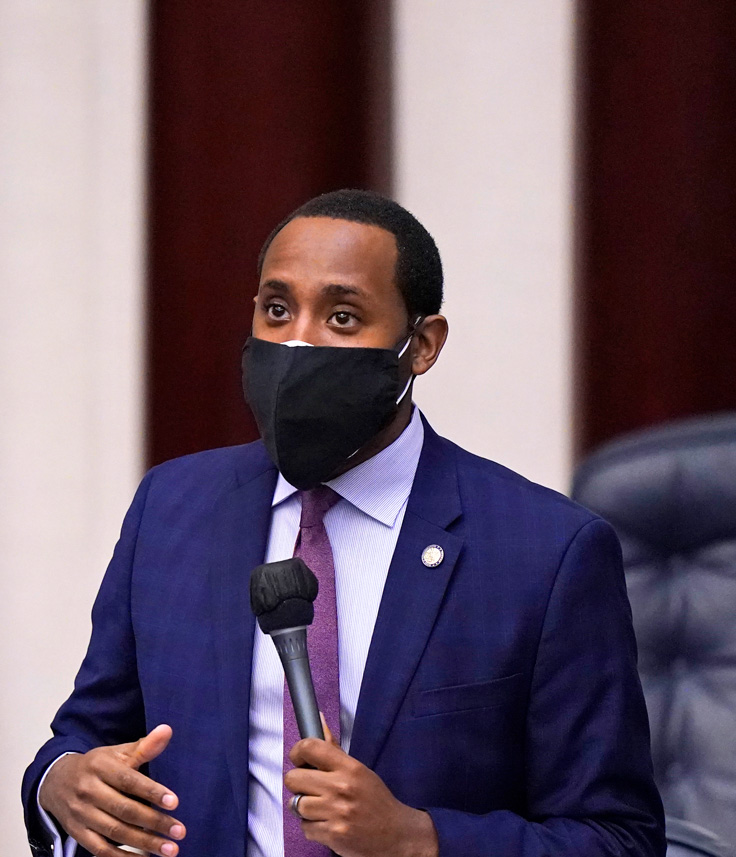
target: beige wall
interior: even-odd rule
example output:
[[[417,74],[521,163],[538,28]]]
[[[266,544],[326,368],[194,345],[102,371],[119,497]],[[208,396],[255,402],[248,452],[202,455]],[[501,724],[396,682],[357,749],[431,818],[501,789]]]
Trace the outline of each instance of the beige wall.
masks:
[[[450,338],[441,359],[429,375],[417,382],[414,397],[438,430],[473,451],[506,464],[535,480],[564,491],[568,485],[570,464],[571,98],[572,0],[397,0],[396,69],[397,188],[399,201],[414,211],[432,232],[444,257]]]
[[[48,723],[60,701],[68,694],[88,639],[90,606],[141,469],[141,348],[143,91],[144,0],[3,0],[0,4],[0,398],[3,413],[0,422],[0,758],[3,766],[0,793],[1,852],[8,855],[27,854],[18,793],[22,770],[49,733]]]

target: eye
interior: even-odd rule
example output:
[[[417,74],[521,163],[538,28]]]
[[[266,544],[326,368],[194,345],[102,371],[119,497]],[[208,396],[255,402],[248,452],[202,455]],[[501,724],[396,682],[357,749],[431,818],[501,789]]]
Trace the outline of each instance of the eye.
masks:
[[[264,311],[269,318],[278,321],[288,319],[288,309],[282,304],[274,302],[269,302],[264,305]]]
[[[333,325],[344,328],[356,326],[359,322],[359,319],[353,313],[346,311],[336,311],[330,316],[329,321]]]

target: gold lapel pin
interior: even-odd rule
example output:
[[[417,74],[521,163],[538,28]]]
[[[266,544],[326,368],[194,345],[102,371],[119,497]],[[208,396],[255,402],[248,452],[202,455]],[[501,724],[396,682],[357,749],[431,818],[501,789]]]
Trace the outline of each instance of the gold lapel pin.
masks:
[[[442,563],[444,556],[444,551],[442,547],[438,545],[429,545],[423,550],[421,560],[426,567],[433,568],[438,566]]]

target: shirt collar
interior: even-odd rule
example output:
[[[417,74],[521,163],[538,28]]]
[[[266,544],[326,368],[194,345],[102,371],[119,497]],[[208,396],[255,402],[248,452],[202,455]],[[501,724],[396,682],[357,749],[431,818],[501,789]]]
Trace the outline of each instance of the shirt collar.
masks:
[[[392,526],[410,493],[424,440],[424,430],[419,410],[414,406],[411,419],[407,427],[395,441],[374,456],[326,483],[342,497],[366,514],[387,526]],[[272,508],[295,494],[297,490],[279,473],[272,503]]]

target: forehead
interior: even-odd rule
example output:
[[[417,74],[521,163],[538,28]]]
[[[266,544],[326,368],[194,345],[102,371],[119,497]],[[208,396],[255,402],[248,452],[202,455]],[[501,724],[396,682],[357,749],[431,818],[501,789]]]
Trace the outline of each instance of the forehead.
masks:
[[[264,257],[261,280],[276,278],[317,279],[334,283],[351,282],[373,288],[390,286],[396,291],[395,279],[397,248],[393,234],[377,226],[324,217],[300,217],[291,221],[275,236]]]

